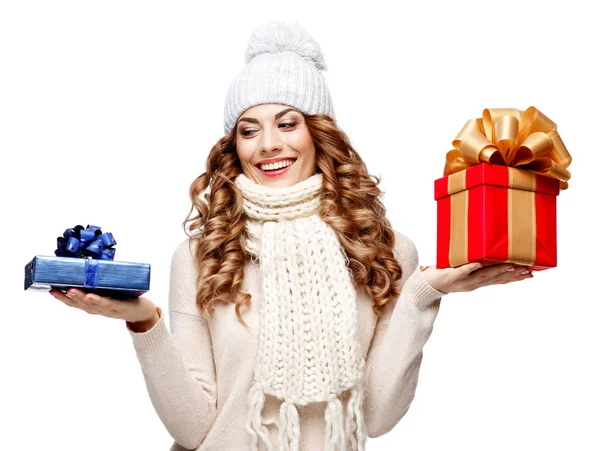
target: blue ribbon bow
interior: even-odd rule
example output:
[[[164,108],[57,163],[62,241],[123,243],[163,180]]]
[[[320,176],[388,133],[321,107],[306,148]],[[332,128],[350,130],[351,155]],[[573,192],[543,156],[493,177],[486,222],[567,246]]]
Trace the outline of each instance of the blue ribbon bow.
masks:
[[[82,225],[76,225],[74,228],[66,229],[62,237],[57,237],[57,248],[54,252],[56,256],[63,257],[69,257],[104,260],[114,260],[114,255],[116,250],[111,247],[117,244],[113,236],[110,232],[102,233],[101,228],[97,226],[89,225],[84,229]],[[86,262],[86,268],[91,267],[96,268],[97,264]]]

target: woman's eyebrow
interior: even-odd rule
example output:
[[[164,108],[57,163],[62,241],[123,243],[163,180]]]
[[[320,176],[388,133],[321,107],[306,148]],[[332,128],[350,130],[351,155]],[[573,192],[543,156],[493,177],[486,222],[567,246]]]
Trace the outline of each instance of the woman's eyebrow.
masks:
[[[284,115],[286,113],[290,111],[297,111],[293,108],[287,108],[276,114],[274,118],[277,119]],[[258,123],[259,122],[257,119],[248,117],[244,117],[239,119],[238,123],[242,122],[243,121],[254,123]]]

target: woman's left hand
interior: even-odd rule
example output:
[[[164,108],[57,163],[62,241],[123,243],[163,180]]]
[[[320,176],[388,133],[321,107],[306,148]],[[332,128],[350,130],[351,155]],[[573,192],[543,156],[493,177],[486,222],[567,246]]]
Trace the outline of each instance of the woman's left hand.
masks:
[[[446,294],[453,292],[468,292],[484,286],[496,284],[504,284],[534,277],[528,267],[508,263],[502,264],[496,264],[484,267],[478,262],[474,262],[452,268],[437,269],[433,267],[429,266],[422,270],[425,280],[435,289]]]

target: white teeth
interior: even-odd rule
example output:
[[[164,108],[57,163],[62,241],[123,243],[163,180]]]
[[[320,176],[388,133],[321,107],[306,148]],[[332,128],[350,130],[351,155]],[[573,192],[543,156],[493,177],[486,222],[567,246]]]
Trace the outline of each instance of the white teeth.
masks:
[[[260,169],[264,171],[265,170],[273,170],[278,169],[289,166],[293,164],[294,160],[285,160],[276,163],[263,165],[260,165]]]

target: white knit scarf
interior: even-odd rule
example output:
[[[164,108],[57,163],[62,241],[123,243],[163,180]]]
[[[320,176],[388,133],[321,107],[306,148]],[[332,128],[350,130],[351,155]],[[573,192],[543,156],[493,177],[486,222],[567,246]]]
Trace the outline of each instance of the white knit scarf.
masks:
[[[328,451],[363,451],[366,438],[366,429],[362,412],[364,363],[357,328],[357,298],[346,256],[335,232],[319,216],[322,173],[318,173],[290,187],[268,187],[258,184],[241,173],[235,178],[235,184],[242,191],[244,211],[247,217],[247,238],[245,245],[248,252],[260,262],[262,301],[260,306],[258,351],[255,362],[253,384],[249,392],[247,421],[246,426],[251,435],[252,450],[257,451],[259,436],[269,451],[274,449],[262,416],[266,393],[282,400],[278,423],[279,451],[298,451],[300,444],[300,422],[296,406],[317,402],[327,402],[324,415],[326,424],[324,449]],[[344,408],[341,393],[352,391]]]

